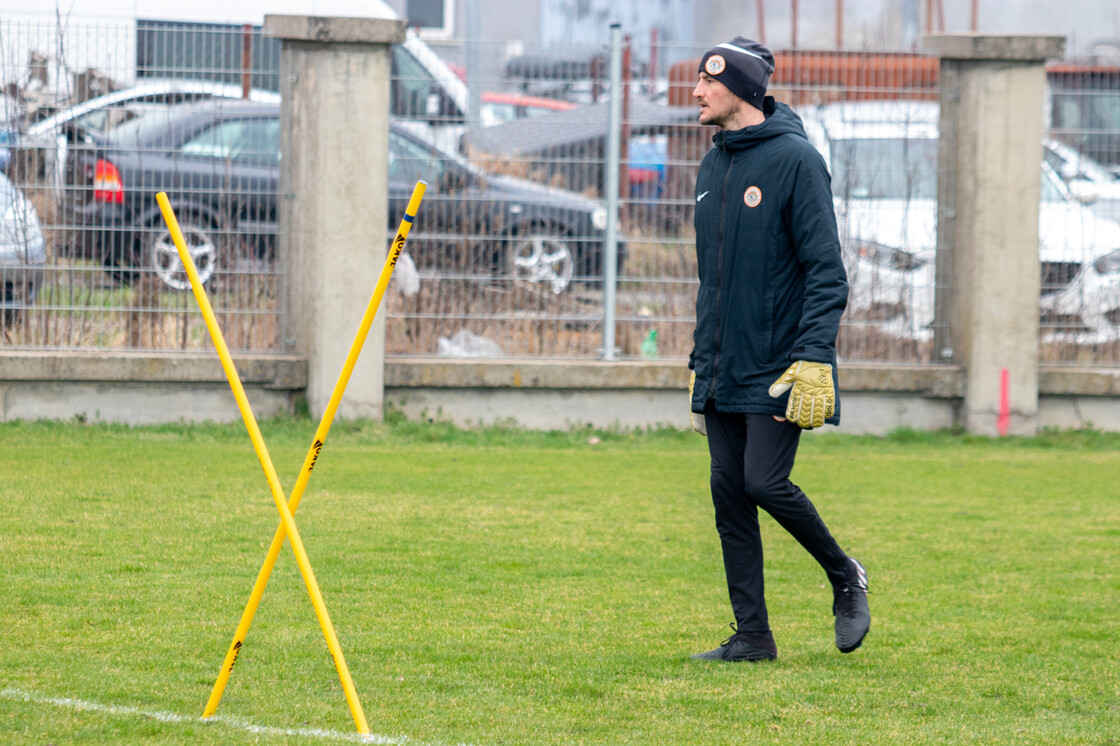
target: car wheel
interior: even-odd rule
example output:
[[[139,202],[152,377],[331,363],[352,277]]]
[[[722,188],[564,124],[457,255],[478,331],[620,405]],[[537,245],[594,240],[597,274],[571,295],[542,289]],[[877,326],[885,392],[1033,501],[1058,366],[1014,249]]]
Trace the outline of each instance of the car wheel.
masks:
[[[506,271],[513,279],[547,285],[554,294],[558,294],[567,289],[572,280],[575,262],[570,245],[563,236],[545,233],[537,227],[524,233],[512,237],[507,251],[506,264]]]
[[[149,264],[164,283],[175,290],[187,290],[191,287],[189,278],[168,228],[160,222],[149,234],[147,255]],[[187,249],[195,266],[200,282],[206,284],[213,275],[218,261],[218,246],[214,229],[205,221],[197,217],[188,215],[179,219],[179,226]]]
[[[100,248],[102,264],[106,273],[122,284],[128,285],[135,281],[138,269],[138,259],[141,255],[130,233],[114,230],[101,230],[96,235],[96,243]]]
[[[0,311],[0,327],[5,329],[17,327],[22,324],[24,317],[24,309],[15,307],[16,297],[15,290],[6,283],[0,289],[4,306]]]

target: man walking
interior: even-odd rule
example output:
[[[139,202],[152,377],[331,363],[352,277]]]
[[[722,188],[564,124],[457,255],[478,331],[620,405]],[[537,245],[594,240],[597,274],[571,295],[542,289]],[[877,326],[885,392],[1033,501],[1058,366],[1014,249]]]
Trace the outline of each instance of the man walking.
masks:
[[[693,96],[700,106],[699,122],[719,127],[713,146],[702,161],[697,179],[695,221],[699,278],[690,391],[692,412],[702,415],[711,457],[711,489],[735,625],[733,635],[716,648],[693,658],[730,661],[772,660],[778,655],[764,599],[763,556],[757,509],[764,509],[818,561],[834,588],[835,644],[845,654],[859,648],[870,626],[865,569],[842,550],[805,494],[789,480],[802,429],[839,423],[835,341],[848,293],[826,164],[807,139],[799,117],[765,93],[775,58],[766,46],[738,36],[703,55]]]

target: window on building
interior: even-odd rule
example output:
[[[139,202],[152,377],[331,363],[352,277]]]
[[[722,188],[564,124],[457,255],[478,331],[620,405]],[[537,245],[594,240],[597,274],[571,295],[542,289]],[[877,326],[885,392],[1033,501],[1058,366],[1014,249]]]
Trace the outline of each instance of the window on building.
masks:
[[[422,37],[435,38],[448,38],[452,35],[454,28],[454,0],[408,0],[406,14],[410,26],[417,28]]]

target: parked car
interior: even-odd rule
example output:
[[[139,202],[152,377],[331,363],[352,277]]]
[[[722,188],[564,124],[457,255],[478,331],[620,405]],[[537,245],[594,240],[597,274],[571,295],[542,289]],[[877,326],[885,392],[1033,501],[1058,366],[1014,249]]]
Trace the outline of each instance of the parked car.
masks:
[[[247,249],[258,258],[271,258],[276,230],[280,132],[279,105],[213,101],[182,105],[125,123],[68,167],[67,211],[89,251],[122,279],[128,280],[138,267],[152,267],[169,287],[185,290],[189,285],[154,199],[156,192],[167,191],[202,279],[207,281],[225,262]],[[446,275],[473,276],[502,273],[561,293],[576,279],[593,280],[601,276],[606,209],[600,204],[575,193],[482,171],[458,155],[442,151],[393,122],[389,135],[389,228],[398,222],[417,179],[427,180],[431,186],[410,237],[409,250],[419,269]],[[620,246],[620,265],[626,249]]]
[[[60,189],[63,182],[62,173],[69,149],[91,144],[90,134],[107,134],[117,126],[149,111],[187,102],[214,99],[241,99],[244,93],[241,86],[202,80],[154,78],[142,80],[131,87],[93,98],[62,110],[28,126],[22,131],[8,130],[1,138],[11,150],[29,151],[33,150],[41,152],[41,176]],[[249,92],[251,101],[280,102],[279,93],[254,89]]]
[[[18,134],[18,128],[21,115],[21,104],[17,99],[4,93],[0,92],[0,173],[6,173],[11,159],[11,148]]]
[[[605,194],[606,174],[604,154],[607,146],[609,100],[552,111],[540,116],[518,118],[464,134],[462,147],[469,152],[498,161],[515,161],[529,165],[541,180],[560,184],[577,191]],[[627,120],[630,179],[630,197],[653,199],[665,185],[668,168],[668,139],[687,131],[700,133],[696,140],[706,148],[710,142],[707,134],[696,128],[696,106],[669,107],[639,98],[630,100]]]
[[[558,99],[514,93],[488,91],[481,93],[481,120],[484,126],[490,126],[519,119],[543,116],[556,111],[567,111],[578,107],[575,103]]]
[[[920,340],[931,339],[934,316],[936,229],[938,104],[930,102],[836,102],[802,112],[810,138],[829,162],[839,229],[850,281],[849,318],[871,321],[898,335]],[[1096,216],[1070,193],[1047,162],[1043,161],[1039,225],[1039,255],[1041,262],[1041,310],[1042,317],[1054,330],[1091,333],[1108,339],[1120,333],[1120,225]]]
[[[35,209],[25,195],[12,184],[6,176],[0,173],[0,294],[0,314],[3,326],[12,326],[20,321],[26,308],[33,304],[42,284],[46,260],[45,243]]]
[[[1045,140],[1044,145],[1044,158],[1076,198],[1088,205],[1099,216],[1113,220],[1120,220],[1120,174],[1109,169],[1091,158],[1056,140]]]

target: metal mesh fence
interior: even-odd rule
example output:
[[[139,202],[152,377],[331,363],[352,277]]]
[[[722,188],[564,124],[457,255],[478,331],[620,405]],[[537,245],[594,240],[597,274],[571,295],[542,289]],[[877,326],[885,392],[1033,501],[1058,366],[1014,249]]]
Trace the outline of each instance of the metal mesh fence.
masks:
[[[695,175],[714,130],[698,125],[691,93],[702,48],[634,41],[623,48],[618,183],[607,176],[611,51],[606,45],[569,45],[527,55],[521,45],[494,41],[444,42],[435,51],[412,36],[392,52],[389,230],[395,226],[416,177],[432,183],[386,303],[388,356],[501,354],[509,357],[600,358],[612,322],[615,358],[684,359],[690,352],[697,278],[692,220]],[[12,208],[24,253],[0,263],[5,293],[1,348],[186,350],[210,344],[151,198],[159,187],[171,193],[231,346],[237,352],[281,352],[284,320],[283,279],[276,254],[277,138],[278,43],[252,28],[176,23],[62,23],[47,19],[0,19],[0,75],[5,87],[0,164],[34,210]],[[937,364],[949,330],[941,309],[953,290],[934,269],[953,245],[937,233],[937,67],[936,59],[910,53],[780,52],[770,92],[794,107],[833,172],[835,207],[853,292],[838,343],[844,361]],[[1120,75],[1075,61],[1076,73],[1051,69],[1043,194],[1056,209],[1041,212],[1043,360],[1118,363],[1120,265],[1116,184]],[[602,281],[607,260],[607,196],[618,192],[618,284],[612,308]],[[192,101],[212,119],[207,135],[176,139],[184,103]],[[71,107],[106,93],[121,99],[77,115]],[[35,260],[35,233],[42,234],[41,259]]]
[[[170,113],[194,102],[223,101],[234,107],[243,98],[278,101],[277,93],[253,85],[276,89],[276,62],[240,53],[259,43],[259,33],[238,28],[179,28],[176,36],[142,22],[89,23],[46,17],[40,19],[0,19],[0,72],[7,94],[3,102],[3,163],[14,194],[16,220],[6,222],[2,264],[5,315],[0,347],[27,349],[128,350],[192,350],[209,348],[210,342],[174,247],[153,198],[160,189],[170,193],[195,262],[204,277],[230,347],[237,352],[278,352],[283,308],[275,251],[275,178],[245,177],[246,165],[276,163],[279,132],[214,126],[181,138]]]
[[[692,96],[702,48],[630,44],[622,49],[621,165],[618,183],[607,183],[606,154],[609,120],[608,47],[570,45],[537,55],[510,54],[502,44],[482,42],[441,48],[443,55],[462,62],[471,92],[476,92],[458,147],[472,162],[491,174],[507,174],[604,201],[610,190],[618,190],[621,243],[614,325],[619,358],[686,358],[691,349],[697,279],[693,224],[695,175],[716,129],[699,125]],[[840,356],[851,361],[932,362],[937,160],[935,126],[911,134],[924,139],[904,161],[884,149],[905,141],[905,128],[890,142],[867,140],[873,158],[853,158],[833,149],[830,168],[848,165],[849,182],[836,182],[836,207],[853,282],[853,300],[841,326]],[[396,355],[434,353],[457,333],[483,337],[514,354],[592,357],[603,353],[605,309],[596,271],[583,278],[579,272],[561,293],[510,275],[488,285],[483,298],[421,270],[421,292],[411,299],[395,298],[390,307],[390,351]],[[927,119],[937,97],[937,60],[917,55],[780,52],[770,92],[799,111],[816,146],[829,158],[830,142],[844,133],[832,128],[861,105],[861,116],[878,116],[886,127],[905,114],[905,101],[925,102]],[[855,180],[877,179],[902,192],[868,195]],[[603,237],[592,233],[576,251],[595,250]],[[909,182],[923,186],[921,191],[904,192]],[[663,70],[650,63],[662,59]]]
[[[461,120],[436,123],[431,139],[447,142],[477,171],[471,186],[442,182],[438,194],[428,198],[408,248],[419,268],[420,288],[415,295],[388,298],[388,354],[463,354],[465,342],[496,345],[506,355],[595,358],[604,354],[604,269],[606,265],[606,153],[609,85],[606,62],[609,50],[599,45],[568,46],[540,56],[509,54],[505,44],[482,42],[440,50],[451,59],[460,59],[471,94]],[[621,135],[627,152],[616,189],[620,189],[617,299],[614,330],[618,357],[683,357],[691,345],[696,274],[687,209],[693,199],[691,185],[681,189],[683,171],[696,168],[702,131],[693,125],[695,110],[666,106],[664,84],[658,102],[655,82],[634,63],[626,77]],[[465,243],[448,252],[446,232],[427,230],[431,223],[461,226],[454,232]],[[477,213],[466,223],[447,216],[464,212]]]
[[[1069,59],[1047,65],[1049,134],[1044,146],[1045,173],[1040,210],[1040,249],[1042,264],[1042,360],[1082,363],[1120,362],[1120,185],[1120,59],[1109,62],[1098,59]]]
[[[790,51],[779,53],[770,91],[779,99],[791,104],[802,118],[811,141],[824,156],[831,173],[837,224],[850,286],[848,307],[841,323],[837,349],[841,359],[865,362],[918,363],[948,362],[933,347],[937,331],[944,338],[949,323],[934,314],[934,295],[952,291],[944,279],[939,288],[934,267],[952,250],[952,240],[937,242],[936,226],[938,169],[937,146],[938,60],[933,56],[887,52]]]

